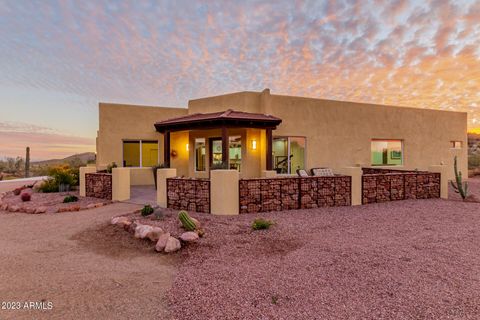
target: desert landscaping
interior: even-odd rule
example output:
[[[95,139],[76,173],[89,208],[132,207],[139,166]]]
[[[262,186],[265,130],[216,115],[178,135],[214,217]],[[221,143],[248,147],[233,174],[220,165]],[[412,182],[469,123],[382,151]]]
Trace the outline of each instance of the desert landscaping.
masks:
[[[164,209],[142,214],[142,206],[124,203],[117,203],[89,210],[35,215],[18,212],[2,212],[0,218],[5,230],[1,236],[4,259],[0,263],[2,270],[2,296],[11,301],[42,298],[53,303],[53,310],[1,311],[0,316],[20,318],[61,319],[82,316],[100,318],[113,314],[118,319],[160,317],[166,319],[312,319],[316,318],[433,319],[475,319],[480,315],[479,248],[480,233],[476,227],[480,222],[479,203],[465,202],[452,190],[450,199],[409,200],[350,207],[335,207],[241,215],[234,217],[223,217],[190,212],[189,216],[202,231],[200,237],[194,232],[185,230],[176,210]],[[172,251],[157,247],[158,239],[167,235],[179,242]],[[268,229],[254,230],[251,224],[257,217],[273,223]],[[470,192],[477,195],[480,190],[480,179],[470,179]]]

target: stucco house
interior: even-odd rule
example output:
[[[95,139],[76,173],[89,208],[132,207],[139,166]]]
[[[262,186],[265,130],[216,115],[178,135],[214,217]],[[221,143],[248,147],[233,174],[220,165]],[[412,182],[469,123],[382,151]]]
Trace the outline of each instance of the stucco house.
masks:
[[[97,166],[102,167],[114,162],[120,166],[131,167],[131,184],[153,184],[150,166],[163,163],[177,169],[178,176],[201,178],[209,178],[210,168],[223,165],[238,170],[241,178],[262,177],[262,172],[273,171],[281,175],[295,174],[296,170],[317,167],[337,168],[351,166],[427,170],[429,166],[443,164],[452,166],[454,156],[458,157],[460,170],[467,173],[467,113],[328,100],[271,94],[269,88],[261,92],[241,92],[190,100],[187,108],[153,107],[103,103],[99,103],[99,128],[97,138]],[[453,170],[448,169],[449,175],[453,175]]]

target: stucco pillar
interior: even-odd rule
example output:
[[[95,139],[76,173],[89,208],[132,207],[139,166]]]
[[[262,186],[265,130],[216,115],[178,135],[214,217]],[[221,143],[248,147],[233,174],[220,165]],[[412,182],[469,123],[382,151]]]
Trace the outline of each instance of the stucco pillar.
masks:
[[[95,169],[97,168],[92,166],[89,166],[85,167],[80,167],[79,170],[79,180],[80,178],[79,185],[79,194],[81,197],[85,197],[86,195],[86,185],[85,174],[88,173],[94,173],[98,170]]]
[[[167,178],[176,177],[177,175],[177,170],[174,168],[163,168],[161,169],[157,169],[157,203],[160,207],[165,208],[167,207]]]
[[[441,178],[440,185],[440,197],[444,199],[448,199],[448,171],[449,167],[446,165],[430,165],[428,169],[429,172],[436,172],[440,173],[440,180]]]
[[[125,167],[121,167],[117,168],[112,168],[112,201],[125,201],[130,199],[130,169]]]
[[[264,178],[275,178],[277,176],[277,172],[274,170],[262,170],[261,177]]]
[[[210,189],[211,213],[214,215],[239,215],[239,172],[236,170],[211,170],[210,175],[210,182],[211,184]]]
[[[339,168],[335,170],[335,173],[351,176],[351,205],[353,206],[362,204],[362,167],[345,167],[343,168]]]

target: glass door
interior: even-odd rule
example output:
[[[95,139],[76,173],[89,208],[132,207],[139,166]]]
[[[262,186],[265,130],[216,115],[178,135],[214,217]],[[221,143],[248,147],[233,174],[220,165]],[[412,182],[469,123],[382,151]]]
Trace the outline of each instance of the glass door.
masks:
[[[302,137],[273,137],[273,167],[277,174],[294,174],[297,169],[305,169],[305,160],[306,138]]]

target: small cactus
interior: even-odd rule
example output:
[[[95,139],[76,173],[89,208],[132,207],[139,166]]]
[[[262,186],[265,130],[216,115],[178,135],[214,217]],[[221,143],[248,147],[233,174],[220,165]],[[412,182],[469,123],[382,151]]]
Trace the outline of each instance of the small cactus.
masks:
[[[468,183],[462,181],[462,172],[458,171],[457,164],[457,155],[456,157],[455,155],[454,160],[455,184],[453,181],[450,181],[453,188],[456,193],[459,193],[463,200],[465,200],[467,196],[468,192]]]
[[[195,223],[191,218],[186,211],[183,210],[179,212],[178,217],[184,229],[188,231],[195,231],[197,227]]]

